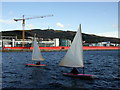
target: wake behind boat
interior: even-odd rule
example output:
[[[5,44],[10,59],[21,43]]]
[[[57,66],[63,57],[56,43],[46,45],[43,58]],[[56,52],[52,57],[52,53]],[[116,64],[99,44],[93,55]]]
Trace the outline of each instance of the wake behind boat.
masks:
[[[62,66],[68,67],[72,67],[74,69],[69,73],[63,73],[63,75],[68,76],[76,77],[85,78],[95,78],[95,75],[84,74],[84,67],[83,52],[82,38],[81,27],[81,23],[77,32],[71,45],[69,50],[67,52],[63,59],[60,61],[59,65]],[[79,73],[76,68],[78,68],[79,67],[83,68],[83,74],[79,74]]]

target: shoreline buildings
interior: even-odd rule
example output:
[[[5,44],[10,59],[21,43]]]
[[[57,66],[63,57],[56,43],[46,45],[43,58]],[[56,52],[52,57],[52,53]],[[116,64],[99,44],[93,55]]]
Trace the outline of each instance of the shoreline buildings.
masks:
[[[51,47],[66,46],[70,46],[72,41],[67,39],[61,39],[57,38],[51,39],[37,38],[38,43],[39,47]],[[22,39],[17,39],[17,36],[1,36],[0,45],[0,47],[22,47]],[[120,46],[120,44],[117,44],[109,42],[110,41],[105,42],[91,43],[85,43],[85,41],[83,41],[83,46],[103,46],[107,47],[108,46]],[[26,47],[32,47],[32,45],[33,37],[27,37],[29,38],[24,40],[25,46]]]

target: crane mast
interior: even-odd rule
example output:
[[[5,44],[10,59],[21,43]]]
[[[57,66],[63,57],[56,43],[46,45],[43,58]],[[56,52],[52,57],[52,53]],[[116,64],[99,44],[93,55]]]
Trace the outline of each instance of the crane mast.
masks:
[[[25,33],[25,20],[33,19],[38,18],[42,18],[52,16],[54,15],[52,15],[40,16],[27,18],[24,18],[24,14],[22,19],[15,19],[13,20],[17,22],[18,21],[22,21],[22,47],[24,47],[24,43]]]

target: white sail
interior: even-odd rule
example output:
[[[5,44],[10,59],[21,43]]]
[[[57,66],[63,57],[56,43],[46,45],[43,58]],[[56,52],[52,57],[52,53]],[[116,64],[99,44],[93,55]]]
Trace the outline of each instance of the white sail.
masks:
[[[41,52],[37,43],[36,39],[34,37],[33,46],[32,59],[33,60],[41,60],[41,61],[45,59],[43,58]]]
[[[69,50],[68,50],[66,54],[59,64],[60,66],[75,67],[84,67],[83,60],[83,50],[82,39],[81,28],[81,24],[77,32],[71,45]]]

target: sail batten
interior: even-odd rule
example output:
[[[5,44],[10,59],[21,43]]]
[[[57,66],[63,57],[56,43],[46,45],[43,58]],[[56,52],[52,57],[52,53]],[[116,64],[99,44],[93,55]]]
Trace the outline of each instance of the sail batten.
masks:
[[[37,43],[36,38],[34,38],[33,45],[32,60],[34,60],[43,61],[44,59],[42,56],[41,52]]]
[[[82,39],[81,28],[81,24],[77,32],[71,45],[69,50],[68,50],[66,54],[59,64],[60,66],[75,67],[84,67],[83,60],[83,50]]]

